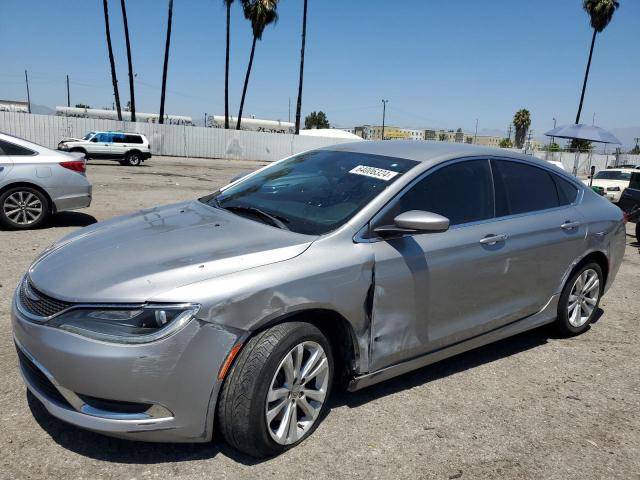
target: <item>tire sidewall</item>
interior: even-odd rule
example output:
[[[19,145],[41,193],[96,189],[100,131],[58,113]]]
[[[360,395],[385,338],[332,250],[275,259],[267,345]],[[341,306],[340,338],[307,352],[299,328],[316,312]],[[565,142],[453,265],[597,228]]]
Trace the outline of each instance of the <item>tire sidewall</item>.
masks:
[[[140,166],[142,162],[140,154],[135,152],[128,152],[126,156],[126,161],[128,165],[133,166]],[[134,163],[134,158],[136,159]]]
[[[253,398],[250,413],[251,417],[255,420],[260,444],[268,446],[269,454],[274,455],[294,447],[309,437],[315,430],[326,413],[330,397],[334,371],[334,362],[331,347],[325,336],[314,326],[310,324],[301,324],[300,328],[294,330],[275,347],[265,364],[260,378],[256,385],[256,393]],[[274,441],[269,433],[265,415],[266,401],[273,377],[285,356],[297,345],[306,341],[313,341],[321,345],[325,352],[329,365],[329,378],[326,397],[320,412],[313,425],[300,440],[289,445],[281,445]]]
[[[11,230],[22,230],[35,229],[42,225],[48,216],[50,206],[47,197],[36,189],[28,187],[14,187],[4,192],[0,197],[0,225]],[[4,203],[7,197],[8,197],[15,193],[21,191],[30,193],[37,196],[42,206],[42,213],[36,221],[27,225],[21,225],[15,223],[4,214]]]
[[[604,279],[601,267],[596,262],[590,262],[580,265],[571,275],[565,285],[558,303],[558,327],[563,331],[571,335],[577,335],[587,330],[592,322],[598,310],[604,287]],[[568,301],[571,291],[576,280],[584,271],[589,269],[596,271],[599,279],[599,290],[597,302],[588,320],[582,326],[578,327],[573,326],[569,321],[567,309],[568,307]]]

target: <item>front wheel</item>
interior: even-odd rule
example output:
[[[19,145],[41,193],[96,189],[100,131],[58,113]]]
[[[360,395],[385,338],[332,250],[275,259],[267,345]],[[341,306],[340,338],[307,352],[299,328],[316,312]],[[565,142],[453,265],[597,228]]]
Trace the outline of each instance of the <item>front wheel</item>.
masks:
[[[588,329],[595,316],[603,290],[604,284],[602,271],[598,263],[592,262],[583,265],[576,269],[567,282],[561,295],[558,306],[558,314],[556,325],[562,334],[570,336],[582,333]]]
[[[333,378],[333,358],[330,344],[322,332],[310,323],[292,322],[278,325],[261,332],[250,340],[243,348],[223,385],[218,406],[218,421],[222,435],[231,446],[252,456],[263,457],[277,454],[300,443],[314,431],[326,409]]]

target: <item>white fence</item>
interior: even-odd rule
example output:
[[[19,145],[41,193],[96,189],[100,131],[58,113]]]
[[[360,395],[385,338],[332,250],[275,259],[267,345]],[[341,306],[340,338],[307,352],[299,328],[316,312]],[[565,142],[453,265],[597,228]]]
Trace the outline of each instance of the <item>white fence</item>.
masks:
[[[614,154],[581,153],[579,157],[578,170],[578,175],[588,175],[592,166],[596,166],[596,172],[606,168],[625,164],[634,165],[640,165],[640,155],[621,154],[617,156]],[[576,154],[572,152],[550,152],[536,151],[535,156],[543,159],[562,162],[563,166],[568,172],[572,172],[575,160]]]
[[[167,156],[275,161],[295,153],[315,148],[352,141],[336,138],[296,136],[297,135],[219,129],[188,126],[164,125],[149,123],[80,118],[7,112],[0,112],[0,132],[16,136],[50,148],[56,148],[59,141],[66,137],[80,138],[90,131],[125,131],[145,134],[149,140],[153,154]]]

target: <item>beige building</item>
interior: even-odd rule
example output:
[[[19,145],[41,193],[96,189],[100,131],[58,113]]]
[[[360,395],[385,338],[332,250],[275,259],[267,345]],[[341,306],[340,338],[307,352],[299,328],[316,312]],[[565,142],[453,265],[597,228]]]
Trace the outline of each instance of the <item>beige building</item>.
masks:
[[[385,139],[390,140],[396,139],[413,140],[424,140],[424,130],[412,129],[403,128],[391,125],[387,126],[385,124],[384,135]],[[382,140],[382,126],[375,126],[365,125],[354,128],[354,133],[362,138],[366,140]]]

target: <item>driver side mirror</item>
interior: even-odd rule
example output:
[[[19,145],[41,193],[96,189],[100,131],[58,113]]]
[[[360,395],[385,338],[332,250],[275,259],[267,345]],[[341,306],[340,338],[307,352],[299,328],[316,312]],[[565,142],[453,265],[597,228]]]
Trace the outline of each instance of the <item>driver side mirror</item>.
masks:
[[[431,212],[416,210],[411,210],[398,215],[394,219],[394,224],[376,227],[373,231],[382,236],[399,235],[405,233],[428,233],[443,232],[448,230],[450,223],[449,219],[441,215]]]

